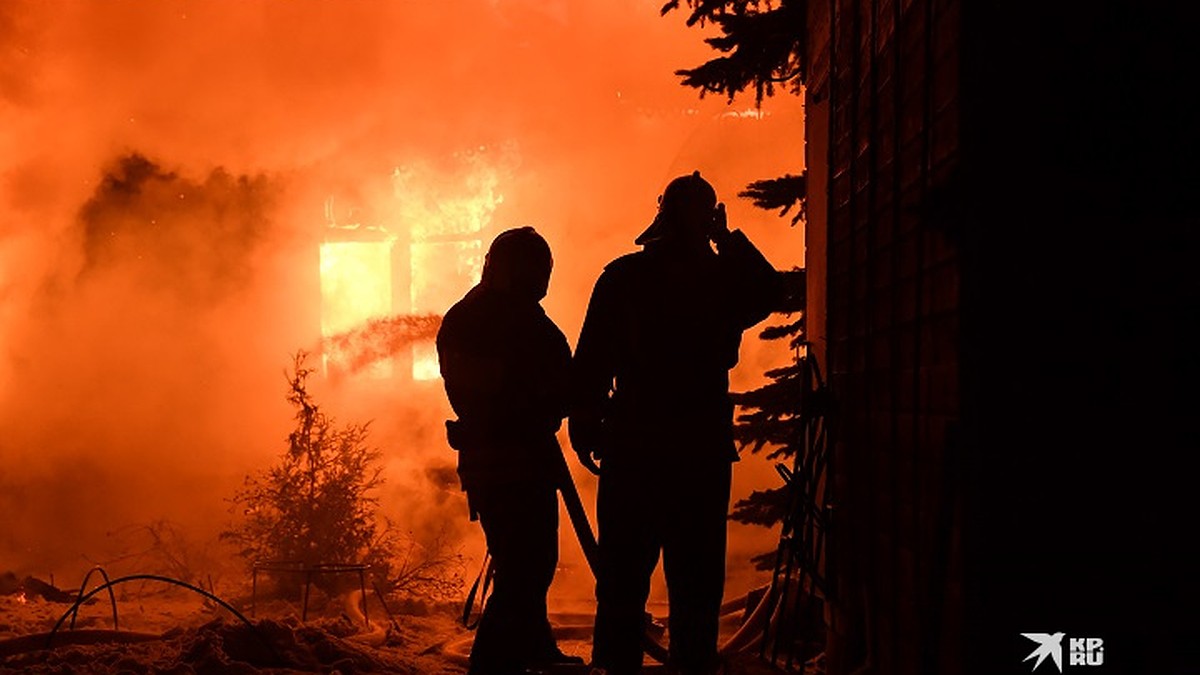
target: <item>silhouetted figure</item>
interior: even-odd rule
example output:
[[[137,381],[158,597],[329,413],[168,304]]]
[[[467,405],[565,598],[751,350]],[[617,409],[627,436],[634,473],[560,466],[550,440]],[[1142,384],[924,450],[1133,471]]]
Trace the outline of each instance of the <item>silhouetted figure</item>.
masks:
[[[742,331],[768,316],[781,290],[776,271],[740,231],[728,231],[723,203],[718,205],[714,189],[697,172],[671,181],[660,198],[658,217],[636,241],[645,249],[610,262],[595,285],[573,362],[570,438],[582,462],[596,472],[593,458],[601,460],[598,501],[600,565],[597,575],[597,611],[593,651],[593,664],[620,675],[639,672],[642,661],[643,618],[652,575],[661,550],[668,588],[670,661],[684,674],[712,672],[717,666],[718,621],[725,580],[726,529],[732,462],[738,458],[732,435],[733,408],[728,393],[728,372],[737,362]]]
[[[473,519],[480,520],[494,564],[494,587],[479,623],[470,658],[472,675],[507,675],[535,665],[565,661],[551,633],[546,602],[558,557],[558,506],[556,490],[562,465],[561,450],[555,435],[566,412],[566,391],[570,352],[567,340],[538,304],[546,294],[552,266],[551,249],[531,227],[505,231],[495,238],[486,257],[481,281],[447,312],[437,337],[437,349],[448,398],[459,420],[446,422],[450,444],[459,451],[458,471]]]

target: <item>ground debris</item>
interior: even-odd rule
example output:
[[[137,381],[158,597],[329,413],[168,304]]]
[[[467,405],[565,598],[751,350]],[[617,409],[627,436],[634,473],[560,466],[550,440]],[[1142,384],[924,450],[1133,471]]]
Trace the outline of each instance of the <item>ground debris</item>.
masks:
[[[9,571],[0,574],[0,595],[13,596],[19,596],[27,600],[31,600],[39,598],[47,601],[63,603],[73,603],[76,599],[76,593],[62,590],[50,583],[32,576],[27,576],[23,579],[19,579],[13,572]]]
[[[137,643],[72,645],[66,632],[59,646],[49,650],[38,649],[0,659],[0,673],[64,674],[69,673],[129,673],[226,674],[340,673],[344,675],[359,673],[418,673],[410,657],[394,650],[373,648],[338,636],[321,626],[297,624],[269,619],[258,620],[251,625],[218,619],[194,628],[170,631],[158,640]]]

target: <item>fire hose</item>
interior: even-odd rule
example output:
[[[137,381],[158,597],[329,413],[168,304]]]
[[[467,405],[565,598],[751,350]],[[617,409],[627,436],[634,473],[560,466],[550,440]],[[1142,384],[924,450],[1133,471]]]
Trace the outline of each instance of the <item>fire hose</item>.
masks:
[[[161,640],[165,636],[149,633],[118,630],[116,602],[111,588],[132,581],[153,581],[181,587],[219,605],[249,628],[252,633],[278,664],[286,663],[272,642],[260,631],[258,627],[234,607],[210,591],[175,578],[154,574],[133,574],[111,579],[101,567],[97,566],[90,570],[81,586],[76,600],[60,617],[49,632],[0,640],[0,658],[35,651],[49,649],[57,645],[84,645],[110,643],[134,643]],[[107,590],[112,601],[114,629],[110,630],[74,630],[75,620],[80,608],[95,596]],[[104,583],[85,593],[86,583],[96,571],[104,578]],[[60,631],[69,618],[70,631]]]
[[[594,577],[599,571],[599,546],[582,501],[563,455],[558,452],[557,457],[558,488],[574,532],[580,544],[586,561]],[[492,569],[489,555],[485,554],[484,563],[479,574],[469,592],[461,619],[463,625],[469,629],[475,628],[478,622],[469,620],[476,602],[482,607],[492,579]],[[668,651],[648,630],[643,633],[643,651],[652,658],[661,663],[667,663]]]
[[[764,593],[737,631],[719,646],[718,653],[723,656],[756,647],[764,638],[767,627],[776,625],[780,618],[785,603],[771,597],[772,593]],[[564,459],[560,454],[560,490],[567,513],[593,575],[598,572],[599,547],[576,486]],[[643,648],[646,654],[660,663],[667,663],[668,649],[646,630],[643,634]],[[720,615],[724,616],[746,606],[749,598],[748,594],[721,606]],[[788,580],[789,587],[794,584],[796,580]]]
[[[599,572],[599,546],[576,486],[563,455],[558,453],[559,490],[570,521],[581,546],[585,558],[595,577]],[[644,652],[660,663],[667,663],[668,651],[649,631],[644,631],[642,641]]]
[[[599,546],[577,488],[564,458],[560,453],[558,457],[559,490],[572,527],[590,569],[596,575],[599,568]],[[719,653],[723,656],[754,648],[761,643],[769,626],[776,625],[782,614],[784,603],[770,593],[763,593],[761,599],[748,613],[738,630],[719,647]],[[470,592],[464,609],[463,624],[469,628],[474,627],[469,619],[477,599],[482,607],[491,577],[491,568],[485,555],[485,562]],[[647,629],[643,634],[643,651],[657,662],[667,663],[668,649]],[[723,604],[719,613],[723,616],[747,607],[749,594]]]

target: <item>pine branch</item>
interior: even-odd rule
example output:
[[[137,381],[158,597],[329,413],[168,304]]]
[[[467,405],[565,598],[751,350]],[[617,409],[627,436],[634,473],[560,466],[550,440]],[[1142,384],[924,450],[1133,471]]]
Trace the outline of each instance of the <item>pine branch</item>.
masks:
[[[676,71],[684,85],[698,89],[702,97],[708,93],[724,94],[731,102],[738,94],[753,87],[757,106],[765,97],[774,95],[776,84],[783,84],[792,92],[798,94],[806,73],[804,69],[806,0],[782,0],[778,3],[749,0],[687,0],[692,11],[686,23],[690,26],[712,22],[723,34],[704,40],[715,50],[723,54],[696,67]],[[662,7],[663,14],[679,8],[680,2],[673,0]]]
[[[687,4],[692,10],[687,20],[687,25],[691,27],[697,24],[704,25],[706,21],[711,21],[717,16],[728,14],[743,14],[750,10],[773,4],[767,0],[688,0]],[[670,0],[660,8],[660,14],[664,15],[679,8],[680,4],[679,0]]]
[[[794,321],[784,324],[765,327],[759,334],[760,338],[766,340],[774,340],[803,335],[804,320],[802,316]]]
[[[769,459],[792,459],[803,449],[797,444],[798,434],[802,429],[798,418],[766,422],[759,420],[752,420],[748,422],[739,422],[734,431],[734,441],[752,453],[758,453],[769,447],[770,451],[765,455]]]
[[[780,521],[787,511],[789,496],[785,485],[779,487],[754,491],[746,498],[736,501],[729,518],[737,522],[770,527]]]
[[[774,568],[778,554],[774,549],[767,552],[753,556],[751,559],[755,569],[759,571],[771,570]]]
[[[747,185],[746,189],[738,193],[739,197],[750,199],[756,207],[768,210],[780,209],[779,216],[783,217],[796,207],[796,212],[790,222],[794,226],[806,218],[807,177],[805,172],[798,175],[788,174],[778,177],[754,181]]]

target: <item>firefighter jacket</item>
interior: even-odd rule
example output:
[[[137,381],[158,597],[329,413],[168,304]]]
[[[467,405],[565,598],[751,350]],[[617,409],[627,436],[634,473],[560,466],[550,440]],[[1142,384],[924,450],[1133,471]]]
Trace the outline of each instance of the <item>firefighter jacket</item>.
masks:
[[[572,365],[570,432],[575,451],[601,455],[606,466],[651,461],[736,461],[732,430],[733,407],[729,395],[729,370],[737,363],[742,332],[765,318],[775,306],[782,289],[778,274],[742,232],[733,230],[720,240],[716,253],[708,246],[686,248],[670,240],[648,245],[644,250],[618,258],[605,268],[593,291]]]
[[[537,302],[479,284],[445,314],[436,342],[446,392],[458,420],[447,423],[450,443],[458,452],[458,471],[464,489],[495,484],[527,482],[553,483],[562,458],[556,435],[566,411],[566,391],[570,352],[566,339]]]

